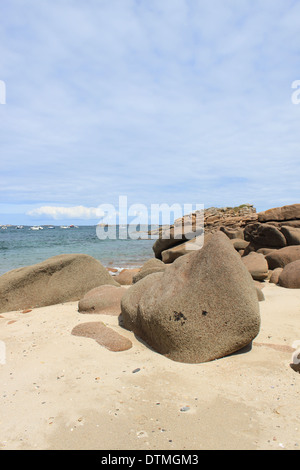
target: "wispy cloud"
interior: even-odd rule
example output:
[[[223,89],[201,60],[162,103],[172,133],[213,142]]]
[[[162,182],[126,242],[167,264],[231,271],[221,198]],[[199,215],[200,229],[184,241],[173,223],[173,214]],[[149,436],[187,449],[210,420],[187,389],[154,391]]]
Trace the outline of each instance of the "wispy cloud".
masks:
[[[291,0],[265,1],[236,0],[207,2],[203,1],[173,0],[142,2],[135,0],[89,0],[80,4],[66,0],[43,2],[12,0],[1,4],[0,13],[4,23],[0,33],[0,79],[6,82],[6,105],[0,106],[1,176],[0,195],[2,204],[15,205],[24,203],[42,207],[76,207],[97,208],[103,202],[116,204],[119,194],[126,194],[132,203],[202,203],[206,205],[229,205],[251,202],[260,209],[300,200],[299,179],[300,107],[291,103],[292,82],[300,78],[298,65],[300,48],[295,39],[299,34],[300,3]]]

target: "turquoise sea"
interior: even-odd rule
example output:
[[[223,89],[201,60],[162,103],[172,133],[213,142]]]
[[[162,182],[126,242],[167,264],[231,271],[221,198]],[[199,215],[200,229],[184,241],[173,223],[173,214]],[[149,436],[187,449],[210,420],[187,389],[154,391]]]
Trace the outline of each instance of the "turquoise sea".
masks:
[[[0,227],[0,275],[13,269],[38,263],[54,256],[61,254],[80,253],[89,255],[100,261],[104,266],[118,268],[141,266],[146,261],[154,256],[152,248],[155,240],[151,239],[139,239],[135,240],[130,237],[124,238],[124,230],[120,240],[118,227],[116,239],[109,239],[101,240],[97,237],[96,230],[96,226],[83,226],[68,228],[42,226],[42,229],[34,230],[27,226],[20,228],[15,226],[11,226],[6,228]]]

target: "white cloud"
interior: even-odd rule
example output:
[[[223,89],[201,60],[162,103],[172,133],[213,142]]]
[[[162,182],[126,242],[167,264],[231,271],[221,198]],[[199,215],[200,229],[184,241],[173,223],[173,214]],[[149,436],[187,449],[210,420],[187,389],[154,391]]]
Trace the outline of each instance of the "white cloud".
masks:
[[[27,212],[27,215],[31,216],[36,217],[44,216],[52,218],[56,220],[65,219],[94,219],[104,217],[105,213],[102,208],[88,207],[81,206],[67,207],[44,206],[37,208]]]

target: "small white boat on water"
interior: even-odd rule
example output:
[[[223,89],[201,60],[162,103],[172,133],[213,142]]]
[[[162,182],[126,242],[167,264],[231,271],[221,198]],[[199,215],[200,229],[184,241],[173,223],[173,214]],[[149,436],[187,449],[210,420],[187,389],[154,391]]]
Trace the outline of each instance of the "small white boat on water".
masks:
[[[67,226],[60,226],[61,229],[68,229],[71,227]]]
[[[34,230],[35,231],[39,230],[43,230],[43,227],[39,226],[34,226],[29,228],[31,229],[29,230]]]

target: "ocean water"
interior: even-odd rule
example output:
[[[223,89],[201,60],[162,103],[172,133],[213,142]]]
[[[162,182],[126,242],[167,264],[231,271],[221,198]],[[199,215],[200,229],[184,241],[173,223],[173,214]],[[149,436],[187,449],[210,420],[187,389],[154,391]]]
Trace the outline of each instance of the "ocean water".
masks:
[[[118,231],[116,239],[110,239],[100,240],[97,236],[95,226],[80,226],[77,228],[72,228],[64,229],[57,226],[53,229],[44,226],[42,230],[33,231],[29,227],[25,226],[19,230],[15,227],[0,228],[0,275],[13,269],[38,263],[54,256],[62,254],[80,253],[89,255],[100,261],[104,266],[114,268],[137,267],[141,266],[147,259],[155,257],[152,248],[155,240],[151,239],[139,239],[135,240],[128,236],[126,239],[120,239]],[[122,236],[124,238],[124,230]]]

